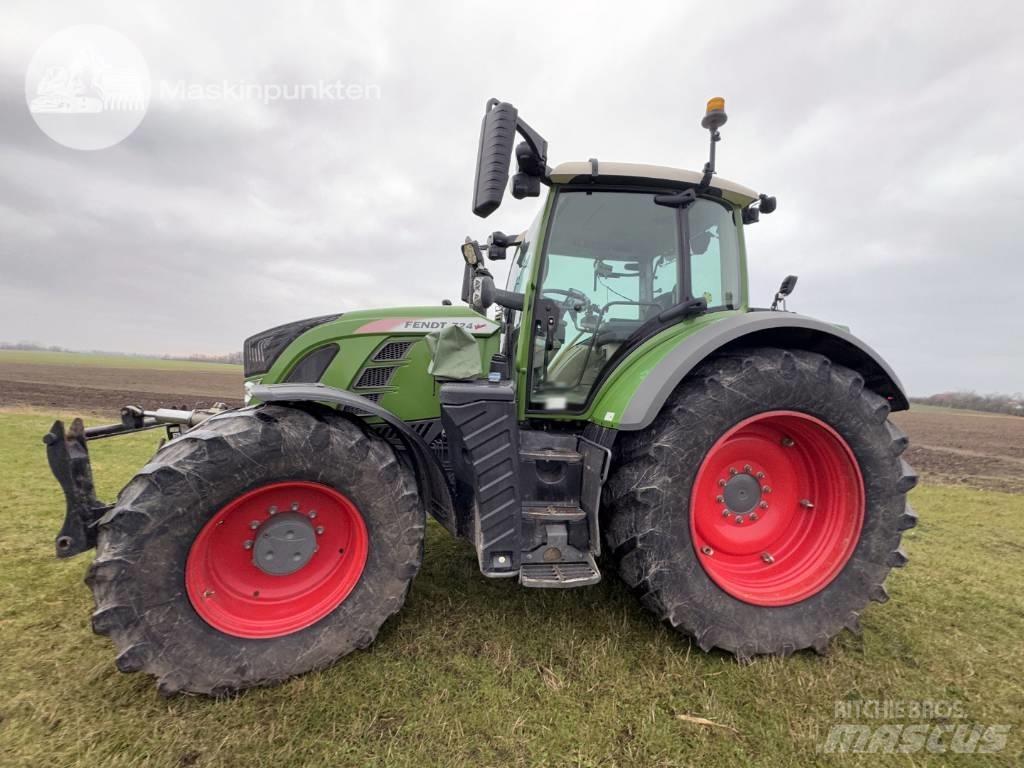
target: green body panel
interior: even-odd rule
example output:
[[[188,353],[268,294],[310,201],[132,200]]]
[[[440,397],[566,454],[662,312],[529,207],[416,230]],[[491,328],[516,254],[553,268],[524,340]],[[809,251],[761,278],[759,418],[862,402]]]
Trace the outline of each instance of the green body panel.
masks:
[[[491,355],[498,351],[498,325],[465,306],[423,306],[380,309],[352,312],[308,330],[290,343],[281,353],[266,373],[250,377],[250,381],[266,384],[283,383],[296,365],[309,353],[329,343],[338,343],[339,351],[319,381],[326,385],[364,395],[379,394],[378,403],[405,421],[439,418],[438,386],[427,371],[430,358],[425,336],[449,323],[458,323],[474,334],[480,350],[482,371],[488,369]],[[371,358],[387,341],[415,341],[402,360],[372,363]],[[355,386],[364,368],[396,368],[385,386],[359,389]]]
[[[640,383],[644,381],[655,366],[673,349],[684,340],[700,333],[715,323],[738,314],[743,314],[744,309],[711,313],[681,322],[652,337],[623,360],[605,381],[594,397],[590,407],[583,418],[605,427],[616,428],[624,411]]]

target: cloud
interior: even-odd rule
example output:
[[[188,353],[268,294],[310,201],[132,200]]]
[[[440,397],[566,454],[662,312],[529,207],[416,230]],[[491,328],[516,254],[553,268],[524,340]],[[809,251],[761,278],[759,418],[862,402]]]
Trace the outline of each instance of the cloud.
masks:
[[[748,231],[752,295],[765,304],[783,274],[801,274],[791,308],[850,325],[889,358],[915,394],[956,387],[1007,391],[1024,389],[1024,327],[1016,289],[1024,280],[1015,215],[1024,167],[1024,101],[1017,86],[1024,74],[1024,13],[1012,2],[957,7],[920,3],[765,3],[740,7],[689,3],[622,3],[481,5],[445,2],[428,4],[247,4],[244,9],[191,2],[145,8],[126,3],[5,6],[0,38],[0,339],[27,339],[79,348],[211,352],[236,349],[246,335],[290,319],[353,309],[457,299],[462,274],[457,247],[465,235],[525,229],[539,202],[510,200],[485,223],[469,211],[478,126],[484,102],[493,95],[512,101],[549,140],[553,161],[593,157],[700,168],[707,148],[698,117],[707,96],[726,95],[731,118],[718,151],[721,173],[779,198],[779,210]],[[57,29],[77,23],[101,23],[118,30],[139,45],[157,81],[295,83],[329,80],[378,85],[380,98],[357,101],[186,101],[162,98],[158,90],[141,126],[111,150],[78,153],[53,143],[36,128],[24,105],[24,71],[38,45]]]

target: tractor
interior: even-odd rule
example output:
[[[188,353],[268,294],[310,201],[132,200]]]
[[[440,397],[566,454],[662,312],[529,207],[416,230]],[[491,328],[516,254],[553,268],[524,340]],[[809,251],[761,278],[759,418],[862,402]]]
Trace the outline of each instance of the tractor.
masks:
[[[750,305],[744,231],[776,208],[776,199],[716,175],[715,149],[727,118],[723,99],[709,101],[701,125],[710,132],[710,156],[701,171],[591,159],[548,166],[548,144],[511,103],[489,100],[481,124],[472,209],[482,219],[498,210],[507,187],[517,199],[544,196],[539,213],[523,232],[462,242],[462,303],[340,313],[292,322],[253,335],[244,342],[245,406],[190,409],[124,407],[119,423],[90,427],[57,421],[45,437],[49,464],[65,495],[67,513],[55,547],[59,558],[97,549],[85,580],[94,595],[93,629],[114,642],[118,670],[154,675],[159,692],[221,696],[321,669],[372,643],[383,623],[400,610],[421,565],[427,516],[473,547],[482,576],[545,589],[584,588],[615,572],[648,610],[707,652],[719,648],[741,661],[811,649],[822,654],[843,629],[859,633],[859,616],[870,601],[885,602],[889,570],[906,564],[900,536],[918,520],[905,499],[917,478],[901,456],[909,441],[888,417],[909,404],[891,366],[844,327],[786,310],[796,277],[787,276],[768,308]],[[110,505],[96,499],[88,454],[92,441],[154,428],[167,429],[167,439]],[[508,283],[498,288],[487,264],[508,261]]]

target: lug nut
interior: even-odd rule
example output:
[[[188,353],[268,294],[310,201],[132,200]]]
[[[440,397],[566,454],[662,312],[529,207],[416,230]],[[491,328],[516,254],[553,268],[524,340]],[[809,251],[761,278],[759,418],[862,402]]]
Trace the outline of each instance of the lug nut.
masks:
[[[738,474],[738,470],[734,468],[730,467],[729,470],[729,474],[734,476]]]
[[[716,497],[716,502],[719,503],[723,503],[725,500],[723,495],[719,495],[717,496]]]
[[[758,506],[762,509],[766,509],[768,508],[768,504],[767,502],[763,500],[759,502]]]
[[[796,443],[789,437],[787,436],[782,438],[781,443],[784,447],[791,447]]]
[[[761,556],[762,561],[768,564],[774,563],[775,559],[770,553],[764,551]]]
[[[296,512],[299,511],[300,506],[298,502],[292,502],[291,506],[290,508],[292,512]]]
[[[323,535],[324,531],[325,530],[323,526],[317,526],[315,530],[318,535]]]
[[[755,476],[758,479],[764,479],[765,475],[766,474],[762,471],[758,471]]]
[[[248,550],[252,549],[253,545],[253,541],[251,540],[246,540],[243,544],[243,548],[247,550]]]
[[[744,518],[742,515],[738,515],[735,519],[736,524],[743,524],[744,520]]]
[[[718,481],[718,485],[722,487],[723,487],[726,485],[726,481],[723,479],[719,479]]]
[[[309,519],[314,519],[318,516],[316,510],[310,510],[308,514]]]
[[[203,594],[204,599],[210,598],[214,597],[215,594],[214,590],[210,589],[206,589]]]
[[[814,510],[815,506],[810,500],[806,499],[802,499],[800,502],[801,507],[810,510]]]
[[[758,513],[754,512],[750,512],[749,517],[750,521],[755,521],[759,519]]]
[[[744,472],[748,474],[752,472],[752,466],[749,464],[745,464],[743,468]]]
[[[701,547],[701,552],[707,556],[713,556],[714,550],[709,546],[705,545]]]
[[[772,491],[771,487],[766,485],[762,487],[762,492],[765,494],[770,494]]]
[[[277,514],[279,509],[275,506],[270,506],[268,510],[268,513],[272,516]]]
[[[729,509],[728,508],[724,508],[721,513],[723,517],[728,517],[731,513]]]
[[[249,526],[251,530],[257,530],[260,524],[259,521],[253,521],[250,522]]]

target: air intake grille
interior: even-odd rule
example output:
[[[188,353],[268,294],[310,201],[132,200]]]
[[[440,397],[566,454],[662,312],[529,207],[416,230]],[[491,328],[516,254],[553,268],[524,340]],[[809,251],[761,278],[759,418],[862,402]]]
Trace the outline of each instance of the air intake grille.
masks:
[[[354,387],[359,388],[378,388],[387,386],[395,370],[394,367],[365,368]]]
[[[396,341],[392,342],[388,342],[378,349],[372,359],[375,362],[390,362],[404,359],[410,348],[416,342],[412,341]]]

